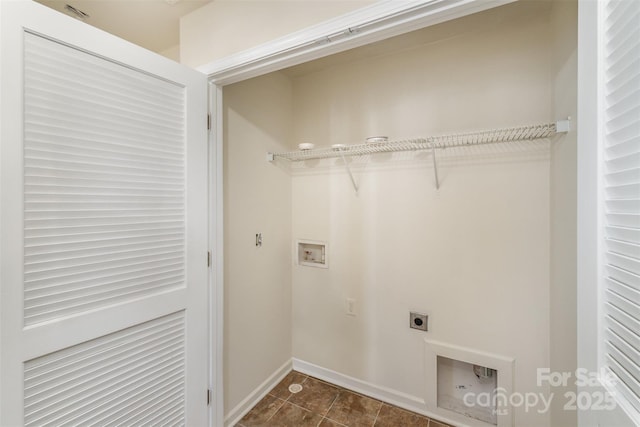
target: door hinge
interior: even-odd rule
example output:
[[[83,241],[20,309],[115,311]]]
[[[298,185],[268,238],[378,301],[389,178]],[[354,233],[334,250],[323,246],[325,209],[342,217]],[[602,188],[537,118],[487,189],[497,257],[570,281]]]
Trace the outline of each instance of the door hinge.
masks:
[[[207,391],[207,406],[209,406],[211,404],[212,400],[212,392],[209,388]]]
[[[211,251],[207,252],[207,266],[209,267],[211,266],[212,258],[211,252],[209,252]]]
[[[211,130],[211,114],[208,114],[207,117],[207,129],[210,130]]]

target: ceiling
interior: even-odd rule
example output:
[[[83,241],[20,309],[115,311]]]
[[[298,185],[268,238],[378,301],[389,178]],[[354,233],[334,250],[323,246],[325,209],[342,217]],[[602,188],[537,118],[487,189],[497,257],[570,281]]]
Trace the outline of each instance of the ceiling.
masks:
[[[83,21],[89,24],[150,50],[157,52],[161,52],[179,45],[179,21],[181,17],[213,0],[36,0],[36,1],[71,16],[77,17],[64,8],[68,4],[90,16]]]

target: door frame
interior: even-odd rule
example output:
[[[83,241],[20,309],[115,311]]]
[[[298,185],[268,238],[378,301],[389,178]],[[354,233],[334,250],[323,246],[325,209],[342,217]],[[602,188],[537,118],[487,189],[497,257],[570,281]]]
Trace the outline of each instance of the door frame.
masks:
[[[210,386],[214,393],[210,414],[211,425],[224,427],[224,358],[223,354],[224,338],[224,254],[223,179],[224,175],[223,148],[223,88],[231,84],[358,47],[507,4],[518,0],[416,0],[399,2],[394,0],[384,0],[250,49],[219,59],[197,68],[201,72],[207,75],[209,80],[209,100],[211,121],[209,158],[210,172],[210,227],[210,250],[214,251],[210,275],[210,317],[212,328],[210,334],[211,363]]]
[[[209,82],[208,86],[209,108],[209,204],[209,252],[210,256],[209,275],[209,323],[210,327],[209,342],[210,365],[209,370],[209,393],[214,394],[207,396],[210,400],[209,411],[209,426],[224,426],[224,384],[223,380],[224,364],[224,258],[223,205],[223,168],[222,87]]]

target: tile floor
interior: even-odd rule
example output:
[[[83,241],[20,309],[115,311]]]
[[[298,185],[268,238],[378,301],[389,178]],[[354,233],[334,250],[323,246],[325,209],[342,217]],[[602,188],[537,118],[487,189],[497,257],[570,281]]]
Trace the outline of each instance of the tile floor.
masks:
[[[450,427],[446,425],[422,416],[305,375],[293,370],[275,387],[235,426],[238,427],[375,427]],[[292,384],[302,384],[302,390],[297,393],[291,393],[288,388]]]

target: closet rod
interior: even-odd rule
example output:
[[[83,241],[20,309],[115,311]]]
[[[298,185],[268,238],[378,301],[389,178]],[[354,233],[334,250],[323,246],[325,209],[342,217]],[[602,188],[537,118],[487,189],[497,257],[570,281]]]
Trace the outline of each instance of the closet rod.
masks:
[[[343,146],[339,149],[325,148],[309,150],[274,153],[267,153],[267,161],[273,161],[277,158],[291,161],[299,161],[332,158],[343,158],[347,156],[358,156],[378,153],[444,149],[449,148],[500,143],[535,140],[549,138],[559,133],[566,133],[569,129],[570,118],[553,123],[547,123],[516,127],[495,129],[482,131],[452,134],[413,139],[349,145]]]

